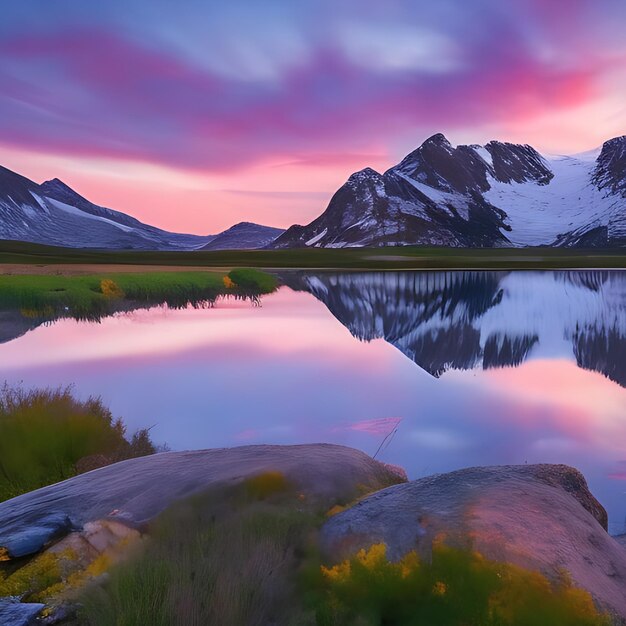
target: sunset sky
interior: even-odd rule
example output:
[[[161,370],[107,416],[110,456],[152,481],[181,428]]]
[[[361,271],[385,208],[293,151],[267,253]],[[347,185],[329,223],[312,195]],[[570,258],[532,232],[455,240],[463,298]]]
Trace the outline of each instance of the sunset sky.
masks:
[[[493,138],[528,143],[546,152],[569,153],[591,149],[626,130],[626,2],[620,0],[461,0],[415,1],[257,0],[221,2],[210,0],[110,0],[98,3],[81,0],[22,0],[5,4],[0,21],[0,163],[39,182],[57,176],[96,203],[121,210],[166,229],[204,234],[216,232],[244,219],[281,227],[309,221],[323,211],[333,191],[354,171],[369,166],[383,171],[435,132],[444,132],[453,143],[483,143]]]

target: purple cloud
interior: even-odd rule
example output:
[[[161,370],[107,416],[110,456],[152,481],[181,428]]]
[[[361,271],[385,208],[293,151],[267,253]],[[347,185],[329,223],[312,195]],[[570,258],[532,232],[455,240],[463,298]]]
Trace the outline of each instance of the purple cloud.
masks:
[[[281,64],[278,76],[268,79],[231,76],[158,40],[92,26],[2,37],[0,47],[3,63],[0,72],[0,141],[5,144],[46,152],[143,160],[192,169],[229,170],[277,155],[295,160],[320,159],[337,152],[365,153],[411,133],[459,128],[529,119],[546,111],[564,110],[592,100],[609,61],[600,55],[579,51],[585,62],[563,63],[532,47],[536,37],[526,37],[516,25],[489,14],[486,24],[494,29],[483,37],[469,31],[465,38],[451,39],[458,29],[423,37],[423,44],[413,46],[409,30],[396,49],[390,29],[389,54],[377,64],[358,56],[360,38],[347,41],[336,35],[322,43],[313,37],[297,62]],[[365,50],[369,55],[385,48],[385,33]],[[549,18],[553,13],[551,7],[542,10]]]

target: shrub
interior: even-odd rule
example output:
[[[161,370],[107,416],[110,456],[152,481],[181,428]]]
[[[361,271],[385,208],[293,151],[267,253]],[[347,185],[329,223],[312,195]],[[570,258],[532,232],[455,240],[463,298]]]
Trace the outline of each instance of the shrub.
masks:
[[[90,398],[85,401],[78,400],[73,396],[71,388],[25,390],[21,387],[11,388],[5,384],[0,390],[0,501],[5,500],[34,489],[63,480],[78,473],[127,458],[155,453],[156,449],[150,440],[148,430],[138,431],[129,442],[125,437],[125,426],[121,420],[115,419],[99,398]]]
[[[162,515],[152,527],[143,553],[138,558],[112,568],[105,586],[88,588],[80,599],[82,621],[92,626],[145,626],[168,626],[172,624],[202,626],[206,624],[260,626],[271,624],[302,624],[311,622],[300,619],[298,594],[296,589],[297,567],[309,534],[317,523],[317,517],[298,505],[300,501],[281,474],[271,472],[233,486],[217,487],[204,494],[178,504]]]
[[[486,560],[478,553],[453,549],[442,545],[434,546],[431,562],[420,561],[415,552],[411,552],[398,562],[387,561],[385,544],[375,544],[368,550],[362,550],[354,557],[330,568],[322,567],[316,611],[318,626],[393,624],[397,626],[417,626],[422,624],[481,626],[608,626],[610,620],[598,612],[589,593],[575,587],[565,578],[552,585],[542,574],[511,565]]]

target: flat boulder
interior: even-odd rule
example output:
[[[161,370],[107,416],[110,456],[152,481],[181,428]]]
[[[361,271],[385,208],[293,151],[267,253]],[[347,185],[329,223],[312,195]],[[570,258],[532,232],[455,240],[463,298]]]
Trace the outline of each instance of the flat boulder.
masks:
[[[35,619],[44,608],[44,605],[39,603],[22,603],[15,599],[9,598],[0,598],[0,623],[3,626],[30,626],[35,623]]]
[[[352,507],[330,518],[321,531],[321,548],[329,559],[339,561],[352,555],[360,549],[382,542],[386,544],[388,557],[395,560],[414,550],[423,558],[429,558],[434,543],[442,540],[450,546],[477,550],[487,558],[542,572],[551,579],[557,579],[565,569],[569,572],[574,584],[590,592],[600,607],[626,619],[626,549],[606,532],[606,513],[590,492],[583,476],[575,469],[561,465],[522,465],[472,468],[434,476],[386,488],[365,498]]]
[[[132,527],[139,527],[152,519],[177,500],[203,491],[214,485],[242,480],[254,475],[270,471],[282,472],[302,493],[329,501],[329,505],[354,498],[359,490],[373,491],[402,480],[395,472],[362,452],[342,446],[323,444],[290,446],[245,446],[236,448],[164,453],[128,460],[95,470],[0,503],[0,554],[6,559],[37,553],[52,539],[68,533],[72,528],[81,529],[98,520],[113,519]]]

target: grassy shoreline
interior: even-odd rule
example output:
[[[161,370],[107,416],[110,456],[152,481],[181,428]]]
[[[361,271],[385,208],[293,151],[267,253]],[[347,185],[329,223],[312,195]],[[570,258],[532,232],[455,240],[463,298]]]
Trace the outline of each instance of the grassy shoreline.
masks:
[[[0,246],[0,264],[32,266],[34,274],[44,266],[119,265],[176,267],[197,269],[214,268],[253,267],[267,269],[360,269],[364,270],[445,269],[626,269],[626,249],[574,249],[542,247],[538,248],[461,249],[408,246],[404,247],[332,249],[246,250],[172,252],[140,251],[105,251],[61,248],[21,242],[1,241]]]
[[[81,275],[45,274],[32,273],[28,274],[0,275],[0,310],[19,310],[23,316],[33,319],[63,317],[74,317],[78,319],[96,318],[121,310],[164,304],[176,308],[192,305],[201,306],[215,302],[220,297],[229,296],[254,299],[277,289],[278,281],[274,276],[256,269],[236,268],[229,272],[217,271],[151,272],[137,273],[93,273]]]

